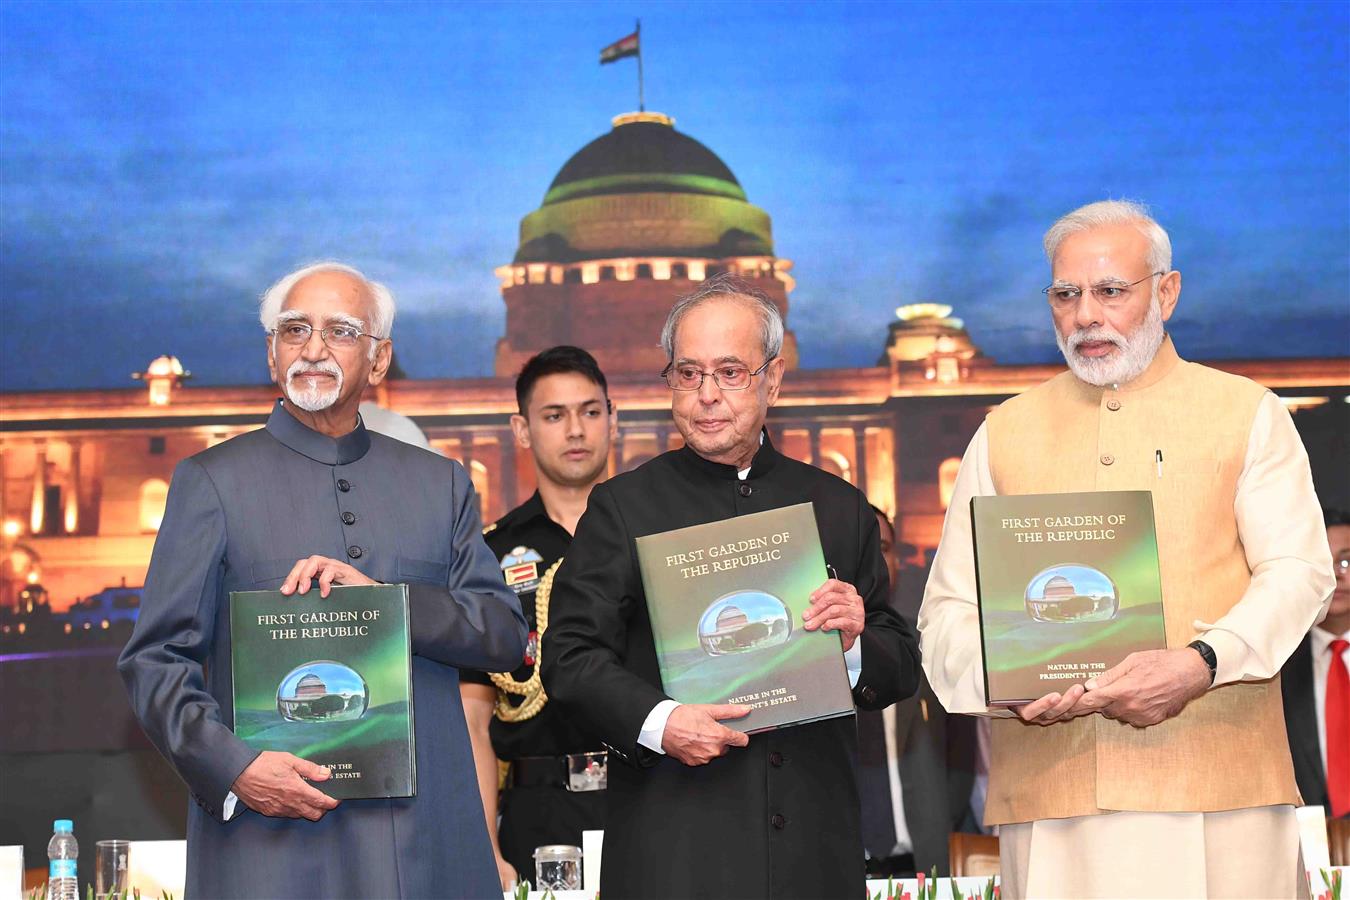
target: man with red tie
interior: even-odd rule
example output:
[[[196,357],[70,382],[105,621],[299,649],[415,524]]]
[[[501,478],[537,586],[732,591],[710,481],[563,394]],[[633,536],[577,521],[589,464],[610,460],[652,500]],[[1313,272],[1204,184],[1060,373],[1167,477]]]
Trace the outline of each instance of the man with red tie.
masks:
[[[1313,627],[1281,671],[1286,725],[1298,788],[1306,804],[1326,806],[1328,816],[1350,819],[1350,675],[1347,670],[1350,665],[1350,513],[1329,509],[1325,511],[1325,524],[1336,576],[1335,590],[1324,621]]]

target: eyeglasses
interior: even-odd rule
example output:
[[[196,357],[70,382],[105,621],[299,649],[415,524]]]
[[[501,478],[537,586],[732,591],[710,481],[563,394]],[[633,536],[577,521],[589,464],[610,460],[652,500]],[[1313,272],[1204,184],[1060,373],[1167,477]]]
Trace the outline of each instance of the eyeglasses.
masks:
[[[1091,285],[1089,290],[1096,301],[1104,307],[1113,308],[1123,305],[1130,298],[1130,288],[1154,277],[1165,274],[1163,271],[1157,271],[1134,282],[1127,283],[1117,279],[1109,279]],[[1042,293],[1046,294],[1052,307],[1059,309],[1065,309],[1076,306],[1083,293],[1082,289],[1075,285],[1056,283],[1042,289]]]
[[[711,375],[719,389],[726,391],[744,390],[749,387],[753,377],[764,372],[776,357],[768,360],[753,372],[743,365],[726,365],[718,367],[711,372],[705,372],[694,366],[687,365],[677,366],[673,364],[667,366],[660,374],[670,388],[679,391],[693,391],[702,388],[705,377]]]
[[[349,349],[357,345],[361,337],[370,337],[376,341],[384,339],[361,331],[354,326],[345,324],[334,324],[318,330],[323,342],[331,349]],[[308,343],[316,328],[305,322],[293,321],[281,324],[271,332],[279,338],[281,342],[289,346],[303,346]]]

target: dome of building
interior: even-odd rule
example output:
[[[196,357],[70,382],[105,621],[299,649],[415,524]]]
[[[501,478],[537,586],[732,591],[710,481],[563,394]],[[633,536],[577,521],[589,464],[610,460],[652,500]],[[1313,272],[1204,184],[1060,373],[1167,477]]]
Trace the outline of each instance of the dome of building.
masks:
[[[579,261],[647,256],[723,259],[774,256],[770,218],[763,210],[749,203],[744,190],[727,165],[702,143],[676,130],[673,119],[660,113],[630,113],[613,118],[612,129],[573,154],[554,177],[539,208],[521,220],[519,245],[513,263],[575,263]]]
[[[538,207],[521,218],[517,250],[511,262],[496,268],[506,309],[506,330],[496,349],[494,371],[501,377],[514,376],[531,356],[550,345],[571,344],[587,347],[608,374],[659,372],[668,362],[658,340],[672,303],[710,277],[727,273],[748,280],[787,316],[792,261],[775,255],[769,214],[751,203],[729,166],[703,143],[676,130],[673,118],[659,113],[637,112],[614,116],[611,129],[572,154],[557,172]],[[795,336],[787,329],[781,354],[790,369],[798,363]]]
[[[145,374],[149,376],[160,377],[178,377],[186,374],[185,370],[178,358],[171,355],[163,355],[153,360],[149,365]]]
[[[1054,598],[1071,597],[1075,595],[1076,591],[1072,582],[1067,578],[1063,576],[1055,576],[1048,581],[1043,590],[1043,596],[1047,599]]]
[[[979,351],[967,332],[961,319],[952,315],[953,310],[950,305],[930,302],[922,302],[902,306],[896,309],[896,320],[891,323],[886,350],[879,363],[886,364],[892,360],[914,362],[926,360],[935,354],[949,355],[968,360],[979,355]]]
[[[637,113],[616,117],[612,130],[587,144],[565,163],[552,182],[543,201],[545,205],[577,197],[654,191],[722,196],[745,201],[746,196],[735,176],[720,158],[700,142],[674,129],[673,119],[657,113]]]

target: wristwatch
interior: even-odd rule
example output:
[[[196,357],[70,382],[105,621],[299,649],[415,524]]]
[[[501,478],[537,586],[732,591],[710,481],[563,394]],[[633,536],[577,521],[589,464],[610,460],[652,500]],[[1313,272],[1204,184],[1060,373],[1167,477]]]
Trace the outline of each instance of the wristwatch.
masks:
[[[1201,657],[1209,668],[1211,679],[1210,684],[1213,685],[1217,672],[1217,658],[1215,652],[1211,646],[1202,640],[1196,640],[1186,645],[1190,648],[1195,650]]]

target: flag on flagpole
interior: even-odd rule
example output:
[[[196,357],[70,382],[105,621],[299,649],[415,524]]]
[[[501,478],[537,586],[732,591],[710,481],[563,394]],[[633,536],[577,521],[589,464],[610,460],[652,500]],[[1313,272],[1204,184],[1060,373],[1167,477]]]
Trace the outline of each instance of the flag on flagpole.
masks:
[[[614,62],[622,58],[639,55],[639,32],[635,32],[607,46],[600,51],[600,65]]]

